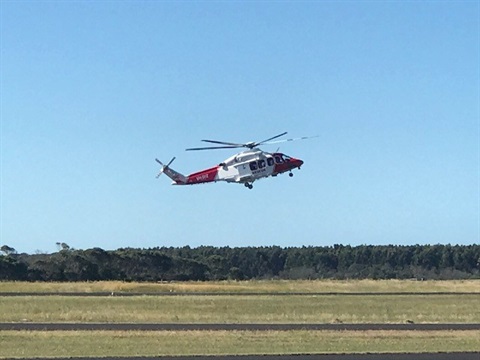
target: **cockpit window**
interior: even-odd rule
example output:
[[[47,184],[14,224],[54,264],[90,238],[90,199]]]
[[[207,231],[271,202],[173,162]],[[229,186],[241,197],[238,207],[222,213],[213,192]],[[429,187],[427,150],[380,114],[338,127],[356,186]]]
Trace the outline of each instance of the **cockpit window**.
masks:
[[[284,162],[289,162],[291,159],[292,158],[286,155],[283,155],[283,158]]]
[[[279,164],[283,163],[283,160],[281,156],[277,155],[275,157],[275,161],[278,165]]]

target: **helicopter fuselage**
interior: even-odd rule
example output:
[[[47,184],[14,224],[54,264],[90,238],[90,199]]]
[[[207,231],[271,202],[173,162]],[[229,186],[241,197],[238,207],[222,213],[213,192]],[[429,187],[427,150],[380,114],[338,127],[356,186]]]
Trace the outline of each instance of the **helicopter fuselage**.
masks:
[[[299,168],[303,165],[303,161],[278,152],[271,153],[265,152],[258,148],[259,145],[308,139],[311,137],[294,138],[282,140],[274,140],[288,133],[284,132],[259,142],[236,143],[213,140],[201,140],[204,142],[215,144],[215,146],[188,148],[187,151],[208,150],[242,148],[248,148],[248,150],[238,153],[228,158],[216,166],[196,172],[186,176],[176,171],[168,166],[175,160],[175,156],[167,164],[163,164],[160,160],[155,159],[162,167],[157,177],[164,173],[173,180],[173,185],[190,185],[213,182],[223,181],[233,183],[242,183],[251,190],[253,188],[252,183],[259,179],[277,175],[282,173],[289,172],[289,176],[293,176],[292,169]]]
[[[275,176],[282,173],[290,171],[296,168],[300,168],[304,161],[286,155],[281,153],[271,153],[265,152],[257,148],[253,148],[230,157],[216,166],[190,174],[186,177],[185,181],[178,180],[173,182],[174,185],[190,185],[211,182],[222,181],[249,184],[256,180],[270,176]]]

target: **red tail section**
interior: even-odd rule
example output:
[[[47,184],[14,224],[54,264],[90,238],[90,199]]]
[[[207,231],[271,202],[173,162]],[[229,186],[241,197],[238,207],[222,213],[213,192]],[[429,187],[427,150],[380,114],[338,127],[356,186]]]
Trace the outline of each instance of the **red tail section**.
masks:
[[[216,181],[218,179],[217,174],[218,176],[218,166],[217,166],[207,169],[191,174],[187,177],[187,184],[196,184],[210,182]]]

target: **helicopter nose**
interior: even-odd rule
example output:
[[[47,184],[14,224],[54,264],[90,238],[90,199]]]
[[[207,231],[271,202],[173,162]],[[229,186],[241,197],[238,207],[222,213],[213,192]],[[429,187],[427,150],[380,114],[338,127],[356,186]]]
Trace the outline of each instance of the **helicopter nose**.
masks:
[[[300,166],[302,166],[304,162],[303,161],[299,159],[295,159],[293,162],[295,168],[296,167],[300,168]]]

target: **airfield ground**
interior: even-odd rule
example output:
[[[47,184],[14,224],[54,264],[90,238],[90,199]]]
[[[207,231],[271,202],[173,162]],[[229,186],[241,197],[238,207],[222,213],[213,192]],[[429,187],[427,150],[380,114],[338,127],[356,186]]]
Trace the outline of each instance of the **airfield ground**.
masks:
[[[441,293],[445,292],[452,293],[480,293],[480,280],[425,281],[407,280],[370,280],[317,280],[313,281],[305,280],[226,281],[191,282],[168,282],[144,283],[113,281],[83,282],[60,283],[52,282],[0,282],[0,293],[8,292],[62,293],[70,293],[74,292],[85,293],[104,292],[109,293],[179,293],[183,294],[188,293],[288,293],[411,293]]]
[[[160,323],[175,324],[190,323],[221,324],[229,323],[242,324],[307,324],[311,323],[336,324],[346,323],[359,324],[453,323],[458,324],[480,324],[480,281],[367,281],[275,281],[145,284],[110,282],[61,284],[53,283],[0,283],[1,303],[0,322],[18,324],[37,322],[62,323]],[[326,353],[480,352],[480,330],[375,330],[370,330],[241,330],[142,331],[134,330],[50,331],[0,330],[0,357],[22,358],[71,356],[76,357],[188,355],[284,354]],[[79,292],[85,296],[70,296],[69,292]],[[88,296],[94,294],[106,296]]]

